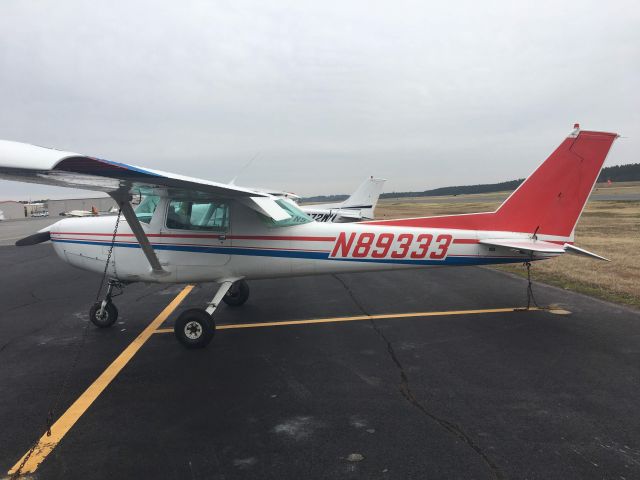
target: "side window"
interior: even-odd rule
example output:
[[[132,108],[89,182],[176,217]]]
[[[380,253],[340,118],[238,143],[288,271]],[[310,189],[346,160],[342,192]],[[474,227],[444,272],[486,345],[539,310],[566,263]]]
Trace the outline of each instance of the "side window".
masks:
[[[167,211],[166,226],[172,229],[208,231],[227,231],[229,226],[229,212],[228,205],[224,203],[215,201],[201,202],[195,201],[171,200]]]
[[[141,223],[142,222],[149,224],[151,220],[159,202],[160,197],[155,195],[146,195],[135,209],[135,213]]]

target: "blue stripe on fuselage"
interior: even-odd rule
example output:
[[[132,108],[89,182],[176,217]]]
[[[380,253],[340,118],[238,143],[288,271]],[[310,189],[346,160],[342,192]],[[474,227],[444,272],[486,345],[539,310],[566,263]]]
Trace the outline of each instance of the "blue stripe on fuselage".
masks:
[[[524,260],[519,257],[489,257],[467,256],[451,256],[441,260],[391,259],[351,258],[329,258],[329,252],[320,252],[281,250],[258,249],[238,247],[223,247],[161,244],[151,244],[155,250],[176,251],[215,254],[274,257],[342,261],[381,264],[422,265],[477,265],[497,263],[518,263]],[[111,246],[111,242],[58,239],[52,239],[52,242],[104,246]],[[116,242],[114,246],[124,248],[140,248],[139,243],[130,243]]]

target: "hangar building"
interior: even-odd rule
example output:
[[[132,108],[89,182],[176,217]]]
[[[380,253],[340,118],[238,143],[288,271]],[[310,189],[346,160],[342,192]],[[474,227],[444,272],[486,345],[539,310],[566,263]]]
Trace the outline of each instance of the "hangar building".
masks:
[[[14,201],[0,201],[0,220],[6,220],[17,219],[26,217],[26,212],[24,204]]]

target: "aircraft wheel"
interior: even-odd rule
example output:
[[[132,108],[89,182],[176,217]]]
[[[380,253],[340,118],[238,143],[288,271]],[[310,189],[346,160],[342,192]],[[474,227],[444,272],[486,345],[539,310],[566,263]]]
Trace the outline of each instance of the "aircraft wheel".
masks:
[[[181,313],[174,325],[174,332],[178,340],[187,348],[202,348],[209,344],[215,335],[215,323],[212,317],[204,309],[190,309]]]
[[[109,301],[106,305],[101,316],[100,317],[99,313],[102,303],[101,301],[94,303],[89,312],[89,317],[92,323],[98,327],[102,328],[106,328],[112,326],[116,321],[118,317],[118,311],[114,304]]]
[[[250,292],[249,286],[245,280],[240,280],[235,282],[223,298],[223,300],[227,305],[232,306],[241,306],[248,300]]]

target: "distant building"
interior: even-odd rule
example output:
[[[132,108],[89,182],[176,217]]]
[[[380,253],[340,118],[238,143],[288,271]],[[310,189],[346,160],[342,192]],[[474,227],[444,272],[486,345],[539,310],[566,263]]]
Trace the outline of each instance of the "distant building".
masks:
[[[0,201],[0,220],[7,220],[25,218],[27,214],[24,204],[18,202],[12,201]]]
[[[27,216],[41,216],[45,211],[46,213],[46,203],[42,202],[38,202],[40,203],[28,203],[24,204],[26,211]]]
[[[107,212],[113,207],[118,207],[117,203],[110,197],[94,197],[96,198],[72,199],[50,200],[44,202],[34,203],[23,203],[12,201],[0,201],[0,220],[8,220],[41,216],[47,213],[51,217],[58,217],[62,213],[74,210],[82,210],[91,211],[93,206],[98,212]]]

